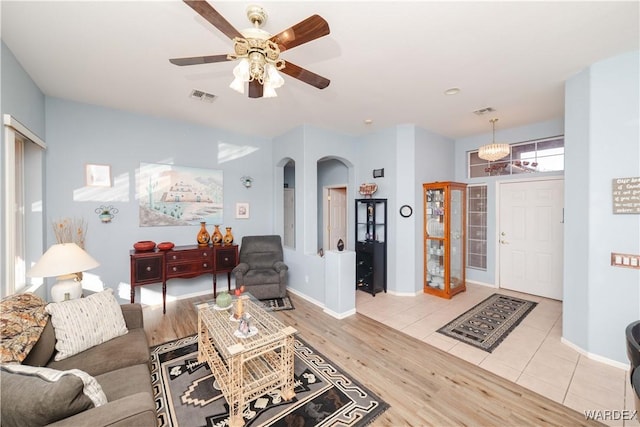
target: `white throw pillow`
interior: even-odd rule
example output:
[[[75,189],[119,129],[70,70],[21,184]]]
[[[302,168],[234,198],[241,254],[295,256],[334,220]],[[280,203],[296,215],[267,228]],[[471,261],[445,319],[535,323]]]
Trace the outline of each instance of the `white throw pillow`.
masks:
[[[2,365],[4,369],[14,373],[28,375],[37,376],[49,382],[57,382],[63,375],[73,375],[79,377],[82,381],[84,385],[83,389],[83,393],[93,402],[95,407],[101,406],[107,403],[107,399],[105,394],[97,380],[84,371],[77,369],[73,369],[65,371],[61,371],[44,367],[35,367],[27,365],[13,364]]]
[[[54,358],[57,362],[119,336],[128,333],[122,311],[110,287],[103,291],[84,298],[48,304],[45,309],[51,316],[51,321],[55,332],[57,353]]]

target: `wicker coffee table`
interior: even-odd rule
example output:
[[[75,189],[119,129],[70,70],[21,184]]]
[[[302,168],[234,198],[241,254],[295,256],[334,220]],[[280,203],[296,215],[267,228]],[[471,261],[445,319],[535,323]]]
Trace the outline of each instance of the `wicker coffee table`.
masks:
[[[295,328],[286,326],[245,295],[243,303],[244,311],[250,315],[251,332],[246,337],[238,332],[239,322],[233,318],[233,308],[226,310],[220,310],[212,303],[198,304],[198,362],[207,362],[229,405],[229,426],[235,427],[244,425],[242,412],[246,403],[272,390],[279,389],[284,400],[289,400],[294,397],[294,351],[293,347]]]

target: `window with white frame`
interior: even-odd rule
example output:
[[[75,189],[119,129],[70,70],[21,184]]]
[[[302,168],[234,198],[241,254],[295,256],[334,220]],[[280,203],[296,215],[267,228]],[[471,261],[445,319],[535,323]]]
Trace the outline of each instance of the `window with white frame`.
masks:
[[[468,151],[468,178],[474,178],[501,175],[510,175],[556,171],[564,171],[564,136],[557,136],[548,138],[518,143],[510,144],[510,154],[504,158],[496,161],[489,161],[482,159],[478,156],[478,150]]]
[[[486,270],[487,266],[487,184],[480,185],[469,185],[467,188],[467,237],[467,267]]]
[[[43,253],[43,168],[45,143],[10,115],[4,115],[4,130],[3,199],[4,204],[2,249],[4,270],[2,274],[3,285],[0,291],[2,297],[21,291],[32,290],[27,282],[26,271]]]

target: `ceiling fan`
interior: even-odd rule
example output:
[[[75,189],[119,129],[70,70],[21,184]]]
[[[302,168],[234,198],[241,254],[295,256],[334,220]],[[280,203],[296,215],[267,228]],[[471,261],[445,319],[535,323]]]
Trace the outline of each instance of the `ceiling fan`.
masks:
[[[280,71],[319,89],[324,89],[329,85],[330,80],[280,58],[280,53],[329,34],[330,30],[327,22],[318,15],[314,15],[273,36],[260,28],[266,21],[267,15],[263,8],[256,6],[248,6],[246,15],[254,27],[239,32],[218,12],[210,4],[203,0],[184,0],[184,2],[205,19],[234,41],[234,54],[226,54],[194,57],[174,58],[169,60],[173,65],[184,66],[238,60],[241,60],[234,70],[235,78],[230,87],[244,94],[244,84],[248,82],[248,97],[253,98],[276,96],[275,89],[285,83],[278,73]]]

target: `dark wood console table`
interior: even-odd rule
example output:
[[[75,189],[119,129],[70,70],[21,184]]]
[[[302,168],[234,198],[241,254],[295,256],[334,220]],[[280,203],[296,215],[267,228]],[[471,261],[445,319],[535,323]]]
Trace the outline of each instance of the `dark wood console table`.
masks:
[[[136,287],[155,283],[162,283],[163,313],[166,313],[166,284],[168,279],[177,278],[191,278],[206,274],[213,274],[213,293],[215,298],[217,294],[217,274],[227,272],[228,288],[230,292],[231,272],[238,263],[238,245],[220,245],[208,246],[188,245],[186,246],[177,246],[167,251],[161,251],[157,249],[150,251],[130,251],[131,273],[131,290],[130,301],[134,304]]]

